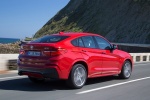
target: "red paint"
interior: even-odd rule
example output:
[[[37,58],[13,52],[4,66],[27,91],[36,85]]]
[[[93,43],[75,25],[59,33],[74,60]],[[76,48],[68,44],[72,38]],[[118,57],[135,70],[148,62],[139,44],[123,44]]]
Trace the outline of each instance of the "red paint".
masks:
[[[111,50],[105,50],[99,49],[97,45],[95,46],[97,47],[93,48],[81,47],[72,45],[71,41],[78,38],[85,36],[97,36],[104,39],[102,36],[96,34],[84,33],[64,33],[60,32],[59,34],[55,34],[55,36],[59,35],[60,36],[69,36],[69,37],[61,41],[54,43],[30,43],[23,45],[20,51],[19,59],[18,62],[19,68],[34,68],[38,69],[55,68],[57,71],[60,79],[68,79],[68,77],[73,65],[78,62],[81,63],[81,62],[86,64],[88,75],[89,78],[96,77],[111,75],[119,74],[125,60],[129,60],[132,64],[132,57],[127,53],[123,51],[117,49]],[[29,56],[25,53],[27,53],[27,51],[34,51],[39,52],[42,54],[39,56]],[[28,73],[25,74],[27,75],[36,76],[36,75]]]

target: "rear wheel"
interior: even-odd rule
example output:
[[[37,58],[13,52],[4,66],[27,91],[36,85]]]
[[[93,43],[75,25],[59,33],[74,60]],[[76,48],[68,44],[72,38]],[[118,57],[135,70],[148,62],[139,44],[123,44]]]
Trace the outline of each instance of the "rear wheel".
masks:
[[[130,62],[129,61],[125,61],[120,74],[119,73],[120,78],[124,79],[128,79],[131,75],[132,71],[132,66]]]
[[[40,79],[28,76],[28,77],[30,80],[31,81],[34,83],[44,83],[46,81],[44,79]]]
[[[72,88],[78,89],[83,87],[86,81],[87,77],[87,72],[85,68],[82,64],[77,64],[75,65],[74,65],[70,73],[69,79],[67,81],[68,86],[70,86]]]

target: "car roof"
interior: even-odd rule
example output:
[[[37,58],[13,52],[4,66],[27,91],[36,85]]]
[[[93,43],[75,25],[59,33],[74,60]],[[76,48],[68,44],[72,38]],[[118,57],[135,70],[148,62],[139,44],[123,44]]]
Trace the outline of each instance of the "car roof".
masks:
[[[52,35],[56,35],[69,36],[73,37],[84,36],[90,35],[95,36],[100,36],[102,35],[91,33],[79,32],[62,32],[60,33],[54,34]],[[50,33],[50,35],[51,35],[51,34]]]

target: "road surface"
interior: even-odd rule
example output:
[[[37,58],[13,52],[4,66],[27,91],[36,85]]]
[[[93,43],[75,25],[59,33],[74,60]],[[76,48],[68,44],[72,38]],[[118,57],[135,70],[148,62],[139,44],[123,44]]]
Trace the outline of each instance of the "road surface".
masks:
[[[0,75],[0,100],[150,100],[150,63],[139,63],[134,65],[134,70],[130,79],[126,80],[122,80],[120,79],[116,76],[105,77],[101,78],[89,79],[88,80],[85,86],[81,89],[70,89],[66,86],[64,81],[49,81],[43,84],[35,84],[29,81],[27,77],[25,76],[21,77],[16,74],[17,73],[11,74],[6,74]]]

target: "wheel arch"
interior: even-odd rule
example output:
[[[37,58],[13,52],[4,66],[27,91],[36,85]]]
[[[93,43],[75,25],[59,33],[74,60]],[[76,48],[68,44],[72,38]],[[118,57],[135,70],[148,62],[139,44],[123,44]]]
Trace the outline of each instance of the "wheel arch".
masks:
[[[131,75],[133,68],[132,59],[125,59],[122,66],[120,73],[118,74],[121,79],[128,79]],[[126,63],[130,63],[131,65],[131,69],[130,70],[125,68],[124,66]],[[125,70],[126,70],[126,71],[125,72]],[[126,72],[127,71],[129,72]]]
[[[133,63],[131,59],[127,59],[123,62],[128,61],[131,63],[131,64],[132,69],[131,67],[132,71],[133,69]]]
[[[78,61],[72,65],[78,64],[82,64],[85,68],[87,72],[88,75],[88,66],[86,62],[82,61]]]
[[[87,63],[83,61],[78,61],[73,64],[70,70],[69,75],[67,81],[66,81],[69,87],[74,88],[74,89],[78,89],[83,87],[86,82],[87,79],[87,75],[88,75],[88,66]],[[83,80],[81,84],[78,84],[75,82],[74,78],[76,75],[74,76],[74,73],[77,67],[82,67],[83,70],[85,70],[87,75],[84,74],[86,76],[83,78]],[[84,69],[83,69],[84,66]],[[78,79],[81,80],[81,79]],[[80,65],[80,66],[79,66]],[[82,66],[81,66],[82,65]]]
[[[78,64],[82,64],[85,68],[87,72],[87,77],[89,72],[88,66],[86,62],[82,60],[78,60],[80,61],[77,61],[73,63],[71,69],[70,67],[70,71],[68,77],[69,79],[69,76],[74,65]]]

